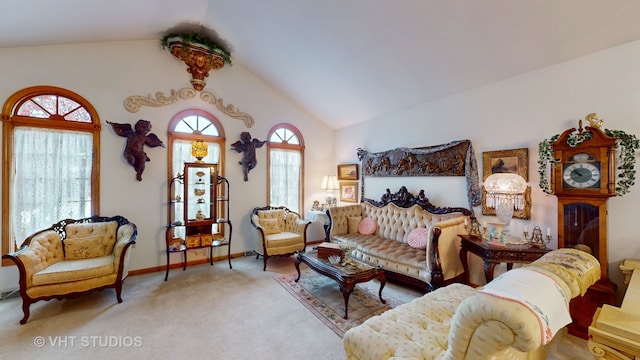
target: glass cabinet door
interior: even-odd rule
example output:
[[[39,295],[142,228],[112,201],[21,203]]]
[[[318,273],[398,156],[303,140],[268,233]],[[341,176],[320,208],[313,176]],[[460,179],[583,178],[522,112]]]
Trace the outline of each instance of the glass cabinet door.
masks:
[[[184,217],[188,225],[197,223],[206,224],[210,224],[216,221],[216,207],[217,171],[215,164],[197,163],[185,163],[184,184],[184,194],[185,198],[184,207]]]

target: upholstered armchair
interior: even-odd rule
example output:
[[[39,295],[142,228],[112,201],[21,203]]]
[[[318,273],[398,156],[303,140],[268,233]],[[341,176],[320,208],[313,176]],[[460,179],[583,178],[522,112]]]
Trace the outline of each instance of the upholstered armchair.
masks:
[[[263,271],[266,270],[267,262],[268,258],[272,256],[289,256],[293,254],[297,251],[304,251],[306,246],[306,230],[310,222],[305,220],[297,213],[283,206],[277,207],[266,206],[254,208],[251,214],[251,223],[257,230],[259,243],[258,246],[256,259],[262,255],[264,259],[264,264]]]

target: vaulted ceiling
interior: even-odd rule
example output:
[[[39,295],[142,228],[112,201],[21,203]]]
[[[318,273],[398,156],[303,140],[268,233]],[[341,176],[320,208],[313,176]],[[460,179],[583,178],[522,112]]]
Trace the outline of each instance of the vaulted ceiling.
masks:
[[[76,0],[3,0],[0,4],[0,47],[11,47],[128,40],[159,39],[167,29],[186,23],[201,24],[214,30],[232,46],[232,58],[331,127],[339,128],[389,114],[456,93],[640,39],[640,1],[634,0],[377,0],[120,0],[98,1]]]

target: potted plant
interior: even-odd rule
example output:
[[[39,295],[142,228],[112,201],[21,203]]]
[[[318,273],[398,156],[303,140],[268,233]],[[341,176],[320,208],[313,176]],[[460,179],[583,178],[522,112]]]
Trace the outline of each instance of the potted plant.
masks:
[[[208,71],[222,68],[226,64],[231,65],[230,51],[223,45],[209,37],[197,32],[171,32],[162,37],[161,42],[163,49],[168,49],[172,55],[185,63],[188,67],[187,71],[192,74],[192,78],[191,83],[196,90],[201,91],[206,85],[205,79],[208,75]]]

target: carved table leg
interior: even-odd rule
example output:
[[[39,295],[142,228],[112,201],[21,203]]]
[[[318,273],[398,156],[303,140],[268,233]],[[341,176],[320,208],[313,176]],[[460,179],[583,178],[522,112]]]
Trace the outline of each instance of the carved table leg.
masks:
[[[485,279],[487,283],[493,280],[494,274],[494,269],[496,265],[496,263],[494,262],[485,261],[484,266]]]
[[[355,284],[353,285],[348,285],[350,286],[344,285],[340,285],[340,289],[343,295],[345,307],[345,310],[344,319],[348,319],[348,303],[350,295],[354,290],[355,286]]]
[[[462,248],[459,253],[459,255],[461,262],[463,266],[463,270],[465,274],[465,284],[468,285],[470,284],[470,278],[467,253],[468,255],[468,250],[464,248]]]
[[[298,274],[297,279],[296,277],[295,282],[298,282],[301,276],[300,268],[300,264],[302,261],[300,256],[299,255],[296,259],[295,263],[295,267]]]
[[[380,299],[383,304],[386,304],[386,299],[385,301],[382,297],[382,291],[386,284],[386,279],[383,274],[379,279],[380,283],[379,296]]]

